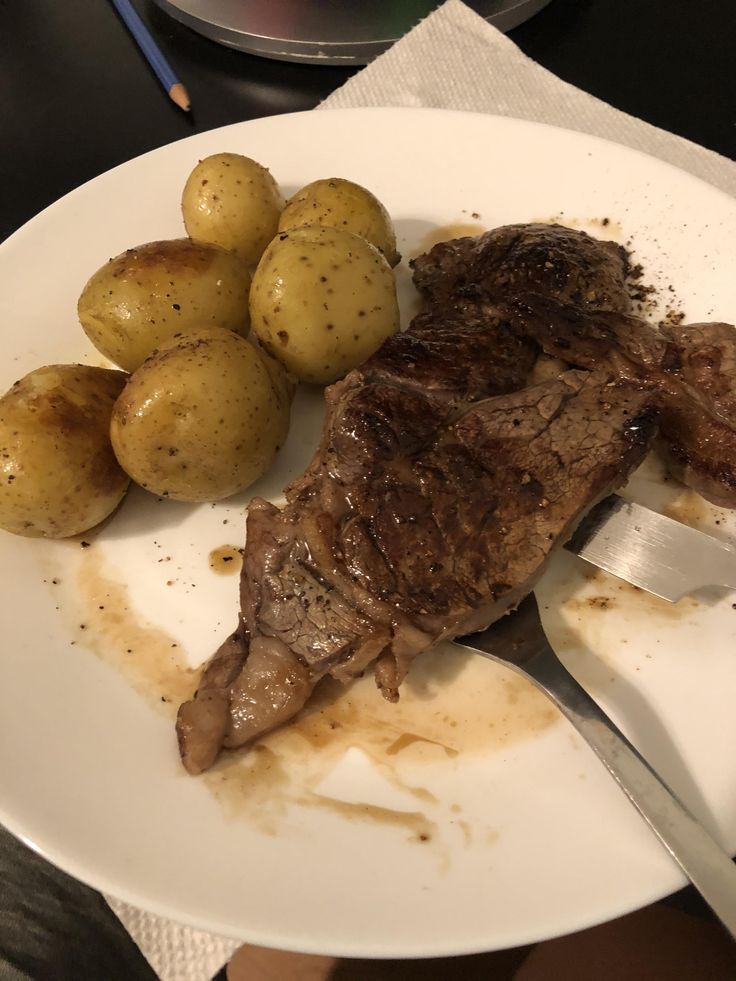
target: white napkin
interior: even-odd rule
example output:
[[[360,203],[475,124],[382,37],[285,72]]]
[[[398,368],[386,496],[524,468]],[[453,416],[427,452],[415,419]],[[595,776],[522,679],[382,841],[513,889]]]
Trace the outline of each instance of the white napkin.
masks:
[[[320,104],[320,109],[372,106],[435,107],[483,112],[544,122],[600,136],[656,156],[687,171],[736,196],[736,163],[626,114],[559,79],[524,55],[510,40],[459,0],[448,0],[396,44]],[[186,927],[106,897],[162,981],[209,981],[239,945],[236,941]]]

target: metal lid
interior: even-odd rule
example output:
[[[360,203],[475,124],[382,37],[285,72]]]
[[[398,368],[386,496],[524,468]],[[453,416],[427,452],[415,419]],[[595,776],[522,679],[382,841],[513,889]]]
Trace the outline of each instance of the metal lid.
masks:
[[[367,3],[363,0],[261,0],[154,0],[160,7],[180,22],[211,39],[228,46],[273,59],[317,63],[365,64],[386,49],[438,5],[437,0],[401,0],[380,4]],[[508,31],[541,10],[550,0],[469,0],[469,5],[501,30]]]

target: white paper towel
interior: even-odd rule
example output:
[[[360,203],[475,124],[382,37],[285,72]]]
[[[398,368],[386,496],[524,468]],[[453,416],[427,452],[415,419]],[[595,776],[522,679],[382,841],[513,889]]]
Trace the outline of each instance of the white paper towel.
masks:
[[[240,946],[240,942],[204,931],[192,928],[142,910],[109,896],[104,897],[121,921],[156,973],[164,981],[210,981],[229,959],[234,951]]]
[[[401,106],[434,107],[483,112],[549,123],[607,138],[663,159],[736,196],[736,163],[615,109],[558,78],[525,56],[512,42],[459,0],[448,0],[407,35],[319,105],[321,109],[372,106]],[[107,897],[108,901],[162,981],[209,981],[240,944],[233,940],[183,926]]]

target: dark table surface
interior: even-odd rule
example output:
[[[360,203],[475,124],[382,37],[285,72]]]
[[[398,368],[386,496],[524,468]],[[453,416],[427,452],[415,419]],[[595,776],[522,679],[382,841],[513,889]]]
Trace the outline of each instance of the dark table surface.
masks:
[[[190,92],[194,112],[186,114],[168,100],[111,5],[103,0],[0,0],[0,134],[1,240],[61,195],[121,162],[182,137],[241,120],[312,108],[360,68],[270,61],[220,46],[172,20],[149,0],[134,1]],[[728,156],[736,159],[736,72],[732,49],[736,40],[736,4],[727,0],[555,0],[510,35],[527,54],[562,78],[624,110]]]

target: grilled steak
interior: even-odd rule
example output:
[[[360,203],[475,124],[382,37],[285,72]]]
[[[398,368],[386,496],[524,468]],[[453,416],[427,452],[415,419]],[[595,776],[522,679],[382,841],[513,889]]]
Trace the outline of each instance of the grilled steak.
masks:
[[[557,374],[567,365],[590,370],[607,365],[623,378],[659,393],[662,414],[658,447],[674,476],[719,506],[736,507],[736,330],[727,324],[705,324],[657,329],[631,315],[626,280],[628,261],[624,248],[557,225],[507,225],[475,238],[463,238],[440,244],[413,262],[416,283],[435,319],[449,316],[512,326],[523,339],[537,343],[545,354],[537,358],[531,380]]]
[[[514,373],[508,356],[495,387],[489,370],[473,373],[476,389],[450,384],[459,352],[456,346],[449,375],[431,380],[427,366],[447,363],[438,351],[452,346],[436,324],[435,347],[426,336],[427,365],[419,366],[422,344],[406,334],[391,339],[374,358],[327,391],[328,410],[323,440],[308,471],[287,490],[287,506],[281,510],[259,499],[249,506],[239,626],[209,664],[195,697],[181,707],[177,726],[183,763],[194,774],[211,765],[222,747],[237,747],[285,721],[300,709],[319,679],[327,674],[346,682],[376,661],[376,679],[385,696],[393,700],[414,656],[437,642],[484,627],[516,605],[532,589],[555,548],[565,542],[586,510],[625,480],[647,451],[657,424],[651,395],[612,382],[608,372],[571,372],[539,385],[493,396],[493,388],[520,387],[527,366],[521,361]],[[407,363],[416,363],[416,375],[405,374]],[[520,350],[509,337],[510,350]]]
[[[488,304],[489,315],[514,325],[521,335],[538,343],[548,355],[563,359],[566,363],[590,370],[607,363],[621,378],[657,394],[661,412],[659,448],[675,476],[714,503],[722,507],[736,508],[736,327],[721,323],[694,324],[689,326],[656,328],[636,318],[615,313],[583,311],[531,293],[506,305]]]
[[[660,447],[673,475],[715,504],[730,508],[736,507],[736,327],[722,323],[705,323],[667,329],[665,333],[677,352],[680,365],[676,381],[663,405]]]
[[[349,681],[374,663],[378,688],[392,701],[415,655],[436,643],[486,626],[518,604],[533,587],[552,554],[570,535],[585,511],[625,480],[644,455],[656,430],[656,409],[651,394],[626,384],[608,365],[595,372],[568,371],[537,384],[528,384],[539,372],[540,337],[495,300],[531,290],[583,309],[628,310],[625,250],[558,226],[513,226],[438,246],[412,264],[425,307],[406,333],[390,338],[372,359],[326,391],[327,411],[322,441],[308,470],[287,489],[283,510],[256,498],[249,507],[238,626],[207,665],[195,697],[181,706],[176,727],[184,766],[198,774],[213,763],[222,747],[239,747],[297,714],[322,676]]]
[[[629,266],[627,250],[614,242],[597,240],[584,233],[558,225],[525,224],[505,226],[490,231],[476,238],[468,237],[437,244],[428,253],[413,260],[414,281],[427,306],[445,311],[456,306],[464,309],[475,301],[532,292],[586,309],[604,309],[629,312],[631,305],[626,283]]]

